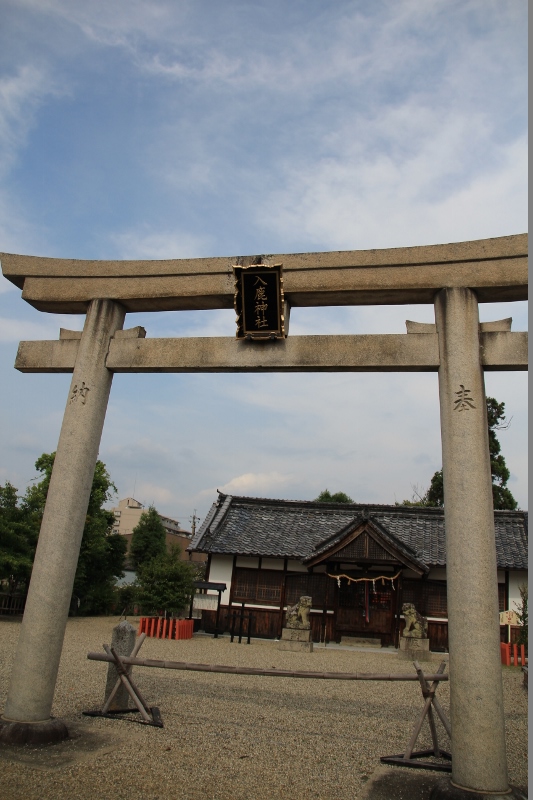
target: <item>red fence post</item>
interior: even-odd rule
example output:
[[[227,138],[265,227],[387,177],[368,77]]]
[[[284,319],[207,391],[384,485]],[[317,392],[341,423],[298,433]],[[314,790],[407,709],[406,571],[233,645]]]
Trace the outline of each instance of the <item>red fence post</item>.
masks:
[[[501,663],[506,666],[511,666],[511,645],[506,643],[500,643],[501,659]]]

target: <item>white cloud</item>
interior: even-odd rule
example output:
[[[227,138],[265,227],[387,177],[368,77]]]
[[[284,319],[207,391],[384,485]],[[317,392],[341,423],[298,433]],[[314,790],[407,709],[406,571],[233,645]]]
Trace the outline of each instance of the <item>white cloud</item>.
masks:
[[[15,74],[3,76],[0,80],[0,170],[3,171],[12,166],[14,160],[25,143],[28,132],[33,123],[35,113],[40,104],[48,97],[59,93],[59,86],[46,73],[31,64],[22,64]]]
[[[136,490],[136,498],[142,497],[145,502],[142,503],[145,505],[154,505],[157,507],[157,503],[168,503],[172,502],[174,496],[174,492],[159,485],[147,482],[140,482]]]
[[[23,340],[54,340],[59,338],[59,328],[63,327],[70,330],[81,330],[83,326],[83,319],[78,316],[58,315],[42,316],[42,321],[36,322],[16,318],[0,317],[0,342],[11,342]]]
[[[287,487],[291,485],[294,481],[294,476],[288,473],[282,473],[275,471],[263,473],[246,473],[233,478],[222,486],[218,487],[222,492],[230,494],[263,496],[274,492],[287,491]],[[210,497],[214,495],[214,490],[203,490],[202,495],[209,493]]]
[[[524,178],[527,162],[527,142],[525,136],[497,149],[491,145],[498,157],[491,167],[472,171],[470,157],[473,120],[446,120],[445,116],[432,117],[420,109],[404,107],[399,115],[396,110],[382,114],[379,120],[363,122],[362,138],[354,144],[352,136],[345,131],[338,138],[336,155],[287,165],[281,187],[272,190],[258,209],[257,223],[290,237],[293,231],[311,241],[320,241],[322,246],[340,249],[405,246],[482,238],[521,232],[527,228],[526,216],[527,200]],[[488,135],[480,119],[475,139],[489,148]],[[373,154],[370,142],[377,137],[385,139],[387,145]],[[409,152],[398,153],[404,141],[409,141]],[[411,153],[413,138],[417,143]]]
[[[186,232],[146,230],[127,231],[112,234],[110,238],[118,254],[118,258],[125,259],[148,259],[153,260],[175,258],[192,258],[205,256],[209,253],[208,244],[208,237],[202,238]]]

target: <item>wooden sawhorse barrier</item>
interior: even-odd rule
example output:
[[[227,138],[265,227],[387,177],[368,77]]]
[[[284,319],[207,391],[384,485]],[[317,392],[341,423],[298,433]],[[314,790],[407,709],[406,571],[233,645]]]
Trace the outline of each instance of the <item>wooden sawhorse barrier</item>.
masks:
[[[138,711],[141,716],[141,723],[162,728],[163,724],[158,708],[148,706],[141,693],[131,676],[132,666],[124,663],[124,658],[119,655],[114,648],[104,644],[103,646],[109,662],[113,661],[119,677],[104,704],[101,710],[94,710],[83,712],[84,716],[93,716],[114,719],[124,719],[121,715]],[[136,708],[127,708],[115,710],[111,710],[110,706],[122,683],[135,704]],[[138,638],[130,658],[135,659],[147,634],[143,632]]]
[[[433,708],[437,713],[449,737],[451,738],[451,725],[435,695],[440,681],[447,681],[449,677],[444,671],[447,662],[442,661],[436,673],[425,675],[419,663],[414,661],[416,674],[343,673],[337,672],[294,671],[273,668],[237,667],[151,659],[141,659],[136,657],[141,641],[130,657],[121,657],[104,645],[105,653],[89,652],[87,656],[88,660],[115,662],[120,677],[139,710],[142,705],[146,714],[141,714],[143,723],[163,727],[158,711],[158,723],[147,718],[149,709],[131,680],[130,672],[132,666],[139,666],[166,669],[248,675],[329,680],[340,680],[419,681],[425,702],[421,713],[418,718],[407,746],[403,754],[381,757],[382,762],[397,765],[451,772],[451,754],[439,747]],[[429,723],[433,745],[432,749],[413,751],[426,715]],[[101,712],[84,712],[98,716],[111,716],[106,709],[110,702],[109,698]],[[419,760],[428,756],[445,760],[438,762]]]

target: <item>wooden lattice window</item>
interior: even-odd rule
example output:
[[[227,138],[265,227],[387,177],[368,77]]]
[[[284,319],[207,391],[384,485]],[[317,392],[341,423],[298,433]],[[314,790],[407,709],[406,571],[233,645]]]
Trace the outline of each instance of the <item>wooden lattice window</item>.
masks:
[[[291,605],[295,604],[301,596],[308,595],[308,582],[309,574],[299,574],[297,575],[286,575],[286,591],[285,600],[286,604]]]
[[[403,583],[402,600],[403,603],[412,603],[418,612],[425,616],[447,619],[447,607],[446,582],[442,581],[424,581],[410,580],[406,579]]]
[[[257,601],[279,604],[281,600],[281,595],[283,580],[283,574],[279,571],[275,571],[259,570],[257,581]]]
[[[235,572],[233,588],[233,600],[237,602],[252,602],[278,605],[281,601],[281,593],[283,582],[283,574],[281,571],[269,570],[255,570],[247,568],[236,568]]]
[[[506,607],[506,588],[505,584],[498,583],[498,592],[499,610],[500,612],[508,610]]]
[[[235,578],[233,596],[235,600],[241,601],[253,600],[255,599],[257,584],[257,570],[238,568],[235,571]]]
[[[413,603],[419,613],[425,616],[440,618],[447,618],[447,609],[446,582],[442,581],[419,581],[406,579],[403,584],[402,603]],[[507,610],[505,606],[506,602],[506,589],[505,584],[498,583],[498,591],[499,611]]]
[[[312,604],[314,608],[323,608],[325,603],[327,608],[332,608],[334,595],[335,581],[324,574],[316,573],[303,574],[287,575],[286,580],[286,592],[285,601],[288,605],[292,605],[298,602],[299,598],[304,595],[311,596],[312,600]]]

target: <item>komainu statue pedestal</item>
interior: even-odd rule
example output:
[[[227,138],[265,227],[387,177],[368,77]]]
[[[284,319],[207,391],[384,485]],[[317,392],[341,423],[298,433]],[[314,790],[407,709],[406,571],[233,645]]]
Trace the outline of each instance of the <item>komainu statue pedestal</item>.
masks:
[[[313,643],[311,640],[311,633],[310,629],[303,629],[283,628],[281,640],[278,649],[288,651],[313,652]]]
[[[427,638],[408,638],[401,636],[400,639],[400,645],[398,655],[400,659],[412,661],[431,661],[432,657],[430,651],[430,640]]]

